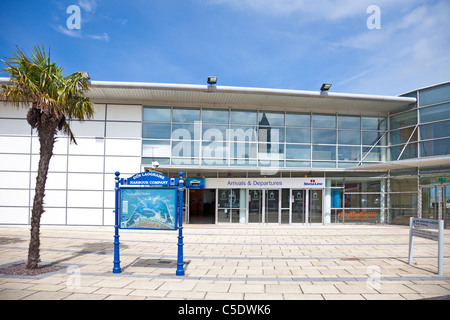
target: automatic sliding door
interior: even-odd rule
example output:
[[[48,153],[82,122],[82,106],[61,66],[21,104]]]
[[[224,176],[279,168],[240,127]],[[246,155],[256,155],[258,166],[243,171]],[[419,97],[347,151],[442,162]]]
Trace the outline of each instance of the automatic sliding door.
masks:
[[[251,223],[262,223],[262,215],[263,205],[262,194],[262,190],[249,190],[249,213],[248,222]]]
[[[322,190],[310,190],[309,203],[309,223],[323,223],[322,196]]]
[[[265,216],[264,223],[279,223],[280,201],[280,194],[279,190],[266,190],[264,191],[265,199]]]
[[[291,223],[300,223],[304,224],[306,220],[306,190],[292,190],[292,210]]]

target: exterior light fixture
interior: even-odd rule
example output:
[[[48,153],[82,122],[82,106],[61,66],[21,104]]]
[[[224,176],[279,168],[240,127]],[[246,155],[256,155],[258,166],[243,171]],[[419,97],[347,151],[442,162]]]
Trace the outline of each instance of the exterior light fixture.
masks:
[[[215,76],[209,76],[207,80],[207,83],[210,85],[215,85],[217,82],[217,77]]]
[[[332,84],[324,83],[323,83],[320,90],[323,91],[321,92],[327,91],[331,88]]]

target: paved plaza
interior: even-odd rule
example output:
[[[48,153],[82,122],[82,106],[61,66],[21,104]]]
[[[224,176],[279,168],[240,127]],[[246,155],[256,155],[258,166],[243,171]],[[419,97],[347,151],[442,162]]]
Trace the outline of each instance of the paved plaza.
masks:
[[[178,238],[178,231],[120,230],[120,253],[122,273],[112,274],[114,227],[87,227],[41,226],[41,257],[43,264],[50,263],[66,267],[58,271],[37,276],[17,276],[0,274],[0,299],[44,299],[48,300],[75,299],[173,299],[293,300],[327,300],[332,299],[361,300],[386,299],[390,300],[439,299],[448,299],[450,295],[450,230],[445,230],[444,263],[444,275],[437,275],[437,243],[416,237],[414,241],[414,265],[408,265],[408,243],[409,226],[378,225],[274,226],[184,225],[184,246],[185,276],[175,276]],[[0,268],[25,261],[28,252],[29,226],[0,226]]]

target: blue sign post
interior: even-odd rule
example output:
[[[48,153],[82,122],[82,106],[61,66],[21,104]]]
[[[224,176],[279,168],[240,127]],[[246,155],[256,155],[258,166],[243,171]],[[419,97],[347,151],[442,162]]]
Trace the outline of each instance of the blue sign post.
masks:
[[[127,179],[119,178],[120,172],[115,172],[115,224],[114,247],[114,262],[113,273],[121,273],[119,250],[119,229],[139,229],[162,230],[179,230],[178,243],[178,255],[176,275],[184,275],[182,221],[183,195],[183,172],[179,172],[179,179],[169,178],[159,173],[153,172],[145,172],[139,173]]]

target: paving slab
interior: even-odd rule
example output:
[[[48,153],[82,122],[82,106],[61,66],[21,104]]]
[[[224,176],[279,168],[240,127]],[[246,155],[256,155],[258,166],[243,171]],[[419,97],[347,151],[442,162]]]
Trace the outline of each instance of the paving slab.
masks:
[[[177,233],[172,231],[120,230],[120,249],[122,273],[113,275],[113,227],[41,226],[41,260],[47,263],[54,263],[65,267],[58,272],[33,277],[0,274],[0,300],[36,299],[41,300],[119,300],[123,299],[206,300],[327,300],[442,299],[450,296],[450,242],[444,244],[444,275],[437,275],[436,243],[423,239],[415,239],[414,265],[408,265],[408,227],[384,225],[333,225],[317,226],[269,225],[191,225],[184,225],[184,247],[185,277],[175,276],[177,253]],[[26,259],[29,239],[29,226],[16,226],[0,225],[0,232],[0,259],[0,268]],[[450,239],[450,230],[446,229],[444,239]]]

